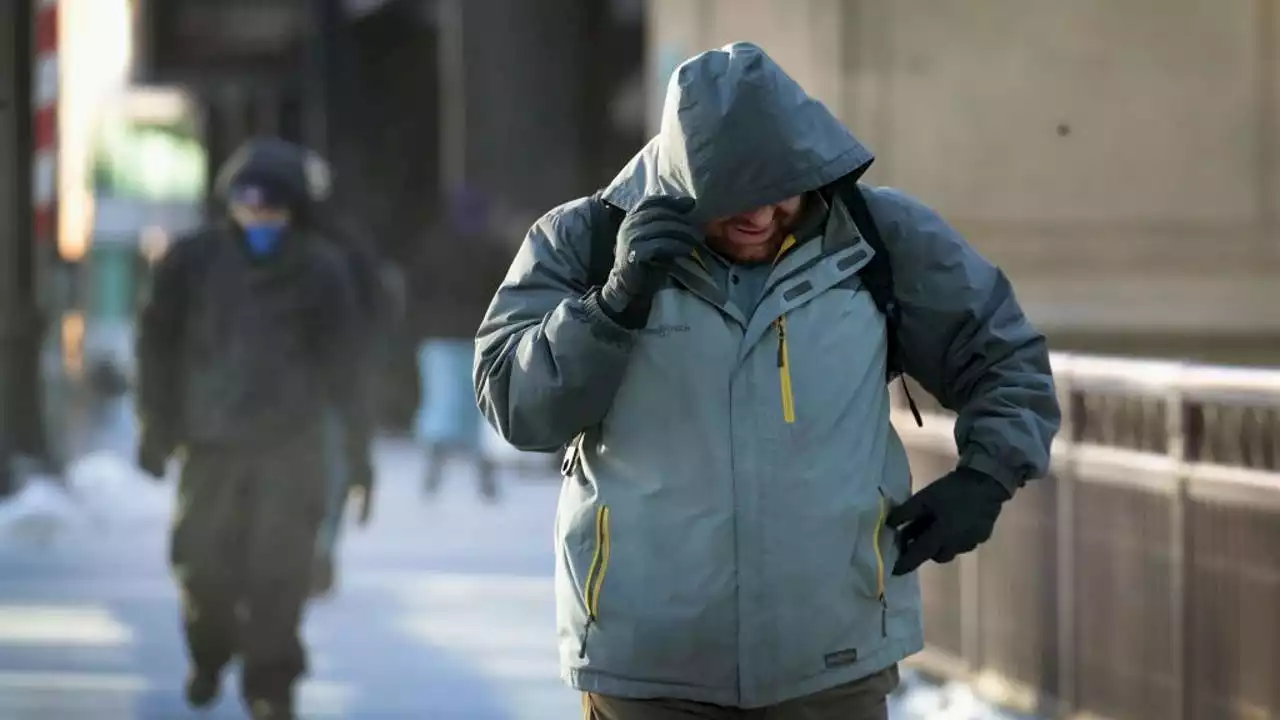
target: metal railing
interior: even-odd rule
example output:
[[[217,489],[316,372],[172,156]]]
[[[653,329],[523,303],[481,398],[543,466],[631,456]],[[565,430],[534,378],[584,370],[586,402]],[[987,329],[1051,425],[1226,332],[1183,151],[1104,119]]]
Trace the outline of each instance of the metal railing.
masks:
[[[916,661],[927,669],[972,680],[981,692],[1017,709],[1059,717],[1095,717],[1116,720],[1257,720],[1280,717],[1280,372],[1056,355],[1052,360],[1065,419],[1048,478],[1029,484],[1005,508],[993,538],[978,551],[945,566],[929,565],[922,572],[928,650]],[[927,409],[923,429],[899,411],[894,420],[909,450],[915,479],[929,481],[945,473],[956,462],[951,418],[936,405]]]

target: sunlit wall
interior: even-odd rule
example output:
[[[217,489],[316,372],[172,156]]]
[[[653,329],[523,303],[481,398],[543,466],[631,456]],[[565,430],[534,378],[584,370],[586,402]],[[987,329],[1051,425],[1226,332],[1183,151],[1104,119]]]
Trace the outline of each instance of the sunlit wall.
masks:
[[[132,36],[131,3],[127,0],[60,0],[59,57],[61,80],[59,116],[60,148],[59,171],[59,200],[60,206],[59,253],[68,260],[80,259],[86,251],[92,235],[93,207],[89,176],[93,136],[100,110],[108,99],[127,85],[131,56]]]

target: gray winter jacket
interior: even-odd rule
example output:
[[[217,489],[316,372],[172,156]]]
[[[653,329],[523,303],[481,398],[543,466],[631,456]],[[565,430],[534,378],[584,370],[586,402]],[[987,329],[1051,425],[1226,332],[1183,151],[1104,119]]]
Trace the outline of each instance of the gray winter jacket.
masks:
[[[840,202],[833,203],[824,231],[798,241],[777,261],[760,304],[748,315],[728,301],[722,278],[696,259],[681,262],[668,286],[657,294],[647,329],[627,332],[602,315],[587,281],[592,216],[584,199],[553,209],[530,230],[479,331],[475,376],[479,406],[502,436],[521,449],[552,449],[582,434],[578,461],[562,487],[556,522],[558,626],[564,676],[578,689],[616,696],[680,698],[739,707],[763,707],[865,677],[923,648],[919,582],[889,574],[898,553],[884,515],[912,492],[906,453],[890,422],[884,321],[857,274],[872,252]],[[1059,417],[1044,339],[1027,322],[1006,279],[930,209],[896,189],[866,189],[869,205],[890,251],[904,320],[900,333],[908,372],[958,416],[955,433],[962,463],[992,475],[1012,489],[1045,472]],[[864,169],[873,157],[822,104],[812,99],[755,45],[736,44],[699,55],[679,67],[669,87],[661,130],[607,188],[605,198],[625,210],[653,192],[693,196],[701,219],[731,214],[819,188]]]

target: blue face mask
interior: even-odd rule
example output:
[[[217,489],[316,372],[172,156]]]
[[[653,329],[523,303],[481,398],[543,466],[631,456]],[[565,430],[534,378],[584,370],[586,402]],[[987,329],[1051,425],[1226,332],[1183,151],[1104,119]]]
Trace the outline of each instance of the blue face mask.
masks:
[[[283,223],[273,222],[269,223],[257,223],[245,225],[243,229],[246,243],[251,253],[257,257],[265,257],[275,252],[285,232],[287,226]]]

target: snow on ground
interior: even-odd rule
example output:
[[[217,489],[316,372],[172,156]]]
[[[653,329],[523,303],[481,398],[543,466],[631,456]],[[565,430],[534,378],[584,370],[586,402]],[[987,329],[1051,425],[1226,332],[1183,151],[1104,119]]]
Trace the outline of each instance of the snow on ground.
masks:
[[[86,520],[81,510],[54,478],[40,477],[30,477],[18,493],[0,503],[0,547],[7,549],[36,549],[47,548],[59,542],[67,533],[78,530]]]
[[[0,550],[41,550],[77,544],[119,531],[138,521],[166,517],[172,509],[172,484],[153,481],[117,452],[102,450],[85,455],[69,464],[64,478],[32,473],[20,479],[21,486],[18,492],[0,502]]]

